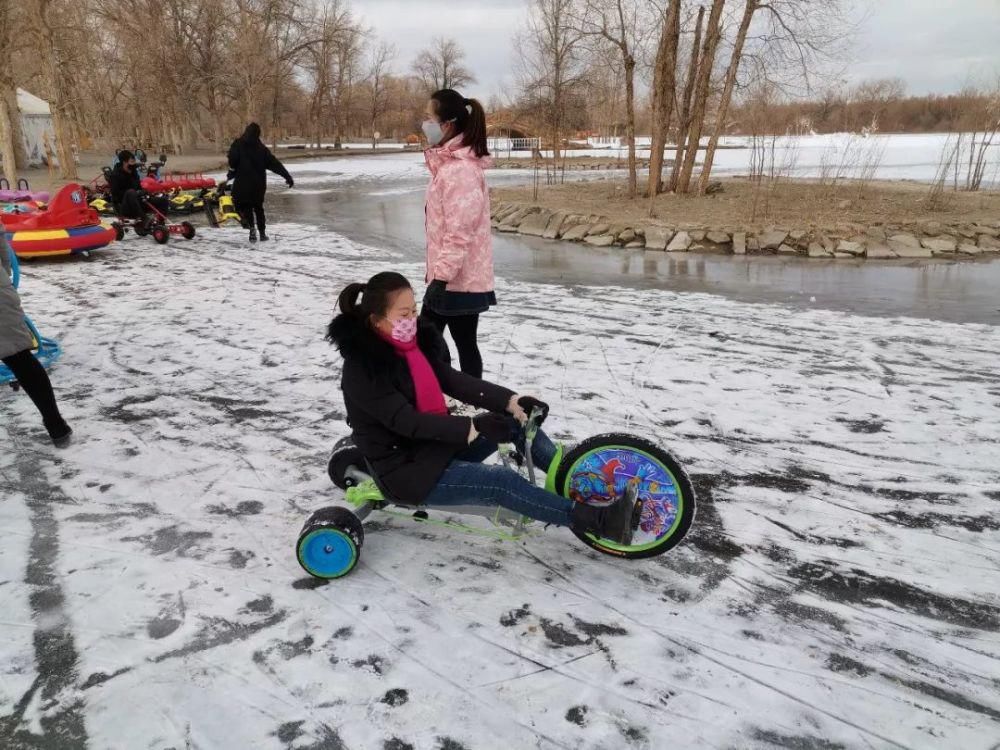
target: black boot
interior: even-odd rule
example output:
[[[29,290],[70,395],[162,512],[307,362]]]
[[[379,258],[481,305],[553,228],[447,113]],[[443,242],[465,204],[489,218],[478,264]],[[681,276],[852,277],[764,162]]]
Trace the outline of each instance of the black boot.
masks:
[[[256,243],[258,239],[257,231],[255,227],[251,227],[249,231],[249,241],[252,243]]]
[[[71,443],[72,430],[61,417],[53,421],[43,421],[46,429],[55,447],[60,448],[65,448]]]
[[[633,533],[638,526],[641,516],[642,502],[637,500],[637,485],[630,483],[623,494],[612,504],[605,506],[595,506],[579,503],[574,506],[572,513],[572,527],[574,531],[593,533],[600,537],[622,545],[630,545]]]
[[[260,230],[259,237],[259,238],[261,242],[268,241],[269,237],[268,236],[264,230]]]

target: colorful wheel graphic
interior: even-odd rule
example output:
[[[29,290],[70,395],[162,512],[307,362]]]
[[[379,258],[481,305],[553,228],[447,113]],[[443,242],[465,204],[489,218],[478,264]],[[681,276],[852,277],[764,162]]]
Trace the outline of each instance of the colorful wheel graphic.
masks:
[[[630,545],[622,545],[588,534],[576,534],[581,540],[601,552],[622,557],[637,558],[659,555],[679,543],[689,529],[694,518],[695,500],[693,489],[686,474],[669,453],[649,441],[626,434],[609,434],[591,437],[565,455],[556,476],[556,487],[560,494],[576,501],[596,505],[608,504],[622,494],[629,483],[636,483],[643,508],[639,526]]]

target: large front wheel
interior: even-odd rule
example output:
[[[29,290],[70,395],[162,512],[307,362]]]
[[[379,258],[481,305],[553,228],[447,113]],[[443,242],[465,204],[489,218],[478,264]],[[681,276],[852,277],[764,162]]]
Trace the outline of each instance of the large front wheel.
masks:
[[[695,495],[690,481],[683,469],[667,451],[648,440],[625,434],[606,434],[588,438],[565,455],[556,473],[556,489],[558,493],[577,502],[601,505],[620,497],[630,482],[637,482],[639,499],[643,502],[640,522],[630,545],[621,545],[587,532],[573,532],[587,545],[605,554],[628,558],[643,558],[662,554],[678,544],[690,529],[695,515]]]

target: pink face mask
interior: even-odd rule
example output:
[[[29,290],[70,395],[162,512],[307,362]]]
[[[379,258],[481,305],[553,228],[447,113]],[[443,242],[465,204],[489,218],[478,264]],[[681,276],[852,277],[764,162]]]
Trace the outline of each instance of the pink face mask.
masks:
[[[416,318],[403,318],[392,322],[392,329],[391,336],[393,340],[406,344],[411,342],[416,338],[418,327],[418,322]]]

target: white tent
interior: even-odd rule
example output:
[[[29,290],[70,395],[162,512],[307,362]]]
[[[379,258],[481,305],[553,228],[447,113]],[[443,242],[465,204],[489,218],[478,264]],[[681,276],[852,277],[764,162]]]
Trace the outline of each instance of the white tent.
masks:
[[[45,164],[46,158],[46,150],[45,145],[46,137],[50,148],[53,152],[55,148],[55,140],[52,116],[49,104],[45,101],[18,87],[17,92],[17,103],[20,114],[25,149],[27,153],[29,168]]]

